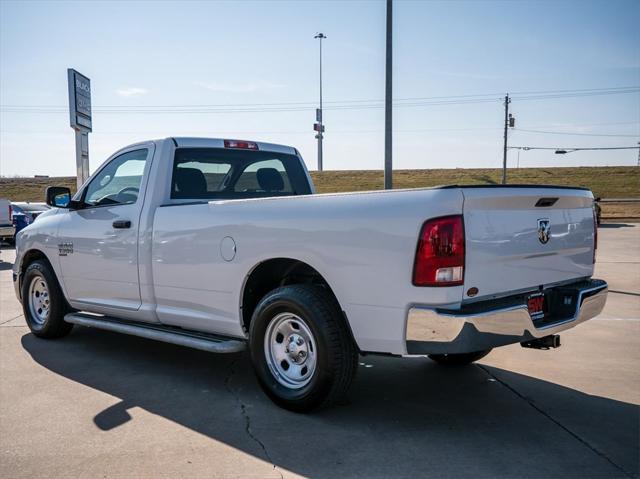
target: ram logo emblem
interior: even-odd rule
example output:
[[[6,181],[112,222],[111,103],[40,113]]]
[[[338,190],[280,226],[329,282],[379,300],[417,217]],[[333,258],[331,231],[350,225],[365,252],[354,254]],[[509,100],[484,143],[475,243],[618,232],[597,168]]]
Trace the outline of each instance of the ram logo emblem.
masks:
[[[551,236],[550,225],[550,220],[547,218],[537,220],[538,226],[537,230],[538,232],[538,238],[541,244],[545,244],[548,242]]]

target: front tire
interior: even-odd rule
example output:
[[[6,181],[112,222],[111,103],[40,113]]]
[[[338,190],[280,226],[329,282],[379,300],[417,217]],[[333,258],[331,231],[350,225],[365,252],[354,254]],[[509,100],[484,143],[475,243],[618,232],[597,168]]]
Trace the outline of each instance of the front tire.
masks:
[[[449,366],[462,366],[470,364],[488,355],[491,351],[491,349],[469,353],[449,354],[432,354],[427,356],[440,365]]]
[[[257,306],[252,318],[249,335],[251,358],[260,386],[277,405],[294,412],[306,412],[338,402],[343,399],[355,375],[358,361],[358,353],[339,306],[333,296],[321,287],[309,285],[291,285],[275,289],[266,295]]]
[[[48,263],[42,260],[37,260],[30,264],[25,271],[22,281],[22,300],[24,316],[28,326],[34,335],[43,338],[58,338],[66,335],[73,329],[73,324],[64,321],[64,315],[68,312],[69,308],[53,271]]]

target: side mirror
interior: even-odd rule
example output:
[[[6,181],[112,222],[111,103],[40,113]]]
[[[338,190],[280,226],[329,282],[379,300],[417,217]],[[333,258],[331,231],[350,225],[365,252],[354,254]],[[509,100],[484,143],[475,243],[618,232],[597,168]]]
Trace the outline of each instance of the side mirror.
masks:
[[[68,208],[70,204],[71,200],[71,193],[69,188],[63,187],[52,186],[46,188],[46,204],[53,207],[62,208]]]

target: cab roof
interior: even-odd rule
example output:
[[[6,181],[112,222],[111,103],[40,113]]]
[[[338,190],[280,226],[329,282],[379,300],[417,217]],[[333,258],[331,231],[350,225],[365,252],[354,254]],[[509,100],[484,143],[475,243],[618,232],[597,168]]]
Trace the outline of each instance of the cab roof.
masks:
[[[239,143],[247,143],[257,145],[257,150],[296,155],[297,151],[294,147],[271,143],[249,140],[228,139],[216,138],[184,137],[171,137],[167,139],[173,141],[176,147],[213,148],[225,148],[225,142],[233,141]]]

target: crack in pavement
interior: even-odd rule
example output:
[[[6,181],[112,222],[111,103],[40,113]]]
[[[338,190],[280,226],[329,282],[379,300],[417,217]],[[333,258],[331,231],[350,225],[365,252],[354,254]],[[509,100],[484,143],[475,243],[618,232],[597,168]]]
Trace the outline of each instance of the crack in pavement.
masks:
[[[522,394],[504,381],[493,374],[484,366],[479,364],[475,364],[489,376],[492,378],[525,402],[530,406],[556,425],[562,429],[575,439],[592,451],[594,453],[601,457],[626,476],[630,478],[634,478],[634,475],[627,471],[621,466],[616,463],[604,453],[600,451],[584,439],[564,425],[538,406],[531,400]]]
[[[256,436],[254,434],[251,429],[251,419],[248,413],[247,413],[245,404],[241,400],[239,395],[231,387],[231,380],[235,373],[234,367],[236,362],[234,358],[229,367],[229,373],[225,379],[224,385],[227,390],[234,398],[240,409],[241,415],[243,416],[245,423],[245,432],[262,450],[267,460],[271,463],[274,470],[277,471],[281,479],[284,479],[283,473],[273,461],[264,443]]]
[[[625,291],[615,290],[609,289],[608,291],[611,293],[619,294],[636,296],[640,296],[640,293]]]
[[[1,324],[0,322],[0,326],[5,324],[9,322],[19,318],[23,316],[23,314],[19,314],[19,315],[4,321]]]

